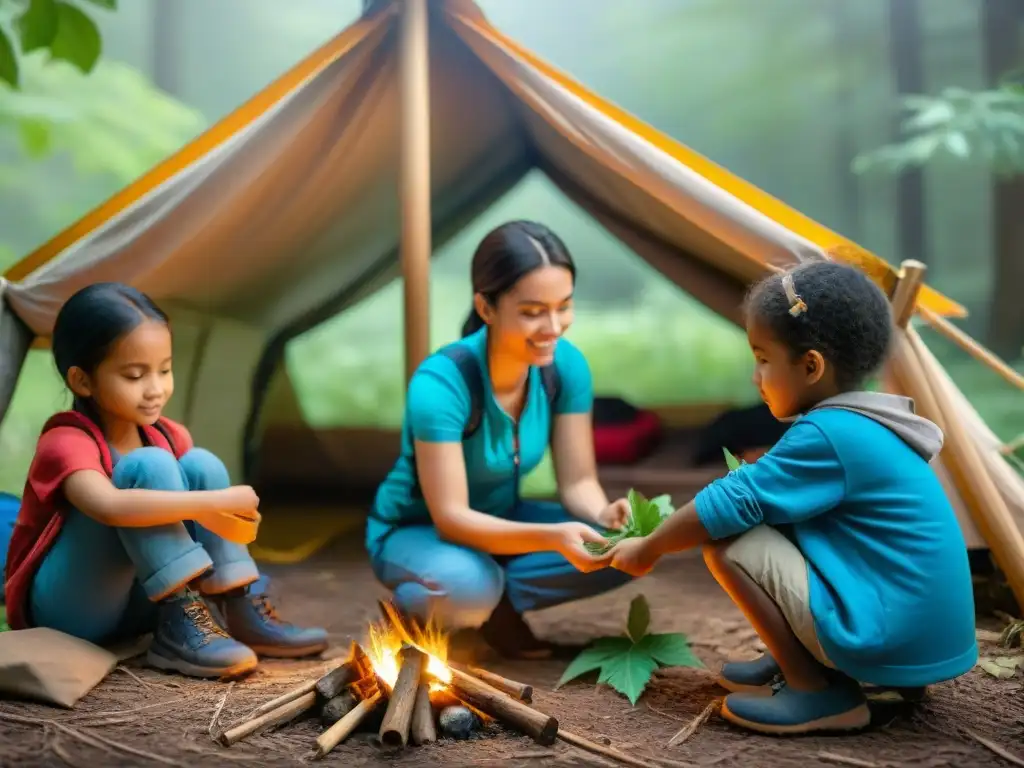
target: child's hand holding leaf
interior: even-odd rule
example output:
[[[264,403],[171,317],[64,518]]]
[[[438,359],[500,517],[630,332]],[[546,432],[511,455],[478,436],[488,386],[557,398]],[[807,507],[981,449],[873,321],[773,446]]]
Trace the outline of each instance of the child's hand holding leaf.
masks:
[[[656,554],[652,552],[647,537],[622,539],[605,553],[604,557],[610,560],[610,566],[631,576],[636,577],[644,576],[652,570],[658,558]]]
[[[552,548],[560,553],[575,567],[582,572],[588,572],[606,567],[609,563],[607,555],[600,555],[593,552],[587,545],[591,547],[607,544],[606,539],[589,525],[581,522],[558,523],[552,527],[554,534]]]
[[[595,517],[595,522],[599,525],[608,530],[619,530],[629,521],[631,514],[631,508],[628,498],[621,498],[612,502],[598,513]]]

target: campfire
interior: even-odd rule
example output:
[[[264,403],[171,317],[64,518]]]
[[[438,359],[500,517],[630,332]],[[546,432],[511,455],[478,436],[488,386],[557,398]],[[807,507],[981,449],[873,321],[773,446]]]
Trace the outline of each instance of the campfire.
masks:
[[[316,740],[314,758],[322,758],[362,727],[375,725],[383,749],[398,749],[436,741],[439,733],[457,738],[467,738],[472,732],[493,720],[532,737],[539,745],[550,746],[560,734],[557,719],[532,707],[532,687],[474,667],[465,667],[449,662],[447,635],[431,623],[423,627],[403,620],[391,604],[381,603],[384,619],[370,626],[365,645],[353,642],[348,657],[328,673],[263,705],[247,720],[219,734],[218,741],[227,747],[257,732],[318,712],[326,728]]]

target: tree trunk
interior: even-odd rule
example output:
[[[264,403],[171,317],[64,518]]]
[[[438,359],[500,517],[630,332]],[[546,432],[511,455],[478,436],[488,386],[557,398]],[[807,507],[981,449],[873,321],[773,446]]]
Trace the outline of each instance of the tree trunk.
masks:
[[[924,83],[919,0],[889,0],[890,61],[894,76],[896,91],[898,95],[919,94],[924,93]],[[924,175],[920,168],[912,168],[901,173],[897,180],[897,255],[896,262],[913,259],[928,263],[925,257],[926,245]],[[902,110],[899,119],[894,123],[893,134],[896,141],[903,139],[900,127],[903,118]]]
[[[1018,174],[1008,180],[994,179],[992,223],[993,241],[993,282],[986,342],[993,351],[1005,359],[1014,360],[1024,355],[1024,302],[1017,295],[1024,284],[1024,175]],[[985,0],[981,4],[986,72],[990,83],[995,84],[1001,76],[1021,65],[1024,54],[1020,47],[1021,27],[1024,22],[1024,3],[1020,0]]]

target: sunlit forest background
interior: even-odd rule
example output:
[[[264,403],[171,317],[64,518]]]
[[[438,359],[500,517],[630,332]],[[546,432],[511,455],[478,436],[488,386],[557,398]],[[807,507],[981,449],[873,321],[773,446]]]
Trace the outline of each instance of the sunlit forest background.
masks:
[[[961,326],[1024,371],[1024,302],[1013,294],[1024,286],[1024,94],[1021,71],[1024,3],[1011,0],[478,0],[496,26],[613,102],[893,263],[916,257],[929,265],[928,281],[970,309]],[[0,50],[0,71],[18,58],[20,90],[0,86],[0,268],[6,268],[247,99],[360,15],[361,0],[216,0],[84,0],[70,3],[97,25],[102,52],[87,74],[74,61],[92,54],[73,40],[54,53]],[[670,284],[570,203],[540,174],[530,177],[437,253],[432,275],[434,345],[455,339],[470,302],[468,265],[475,245],[486,231],[510,217],[543,220],[564,238],[579,262],[578,314],[569,336],[587,353],[599,393],[621,395],[641,406],[704,401],[750,403],[757,397],[749,381],[752,364],[743,333]],[[290,343],[286,361],[307,421],[316,426],[399,425],[403,404],[401,284],[397,283]],[[32,351],[0,431],[0,489],[20,493],[34,443],[45,417],[68,404],[47,353]],[[923,331],[942,362],[1004,441],[1024,432],[1024,395],[933,334]],[[30,2],[0,0],[6,30]]]

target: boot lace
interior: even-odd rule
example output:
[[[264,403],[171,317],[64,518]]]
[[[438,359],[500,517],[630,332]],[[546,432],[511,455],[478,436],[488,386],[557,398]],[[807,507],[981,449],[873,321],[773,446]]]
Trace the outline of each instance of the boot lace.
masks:
[[[265,594],[250,595],[252,604],[260,616],[268,622],[289,627],[290,623],[282,619],[279,615],[276,608],[271,601],[269,595]]]
[[[199,633],[198,645],[204,645],[218,637],[229,637],[222,627],[216,622],[205,603],[197,598],[184,606],[184,613]]]

